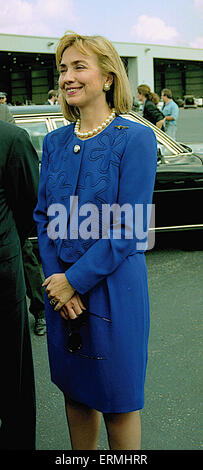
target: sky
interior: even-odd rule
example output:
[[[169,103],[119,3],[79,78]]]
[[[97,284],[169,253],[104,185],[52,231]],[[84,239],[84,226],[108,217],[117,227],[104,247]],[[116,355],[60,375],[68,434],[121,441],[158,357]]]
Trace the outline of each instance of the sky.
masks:
[[[0,33],[40,36],[59,38],[68,30],[89,35],[100,34],[115,42],[125,42],[146,43],[188,47],[203,48],[203,0],[83,0],[40,0],[0,0]]]

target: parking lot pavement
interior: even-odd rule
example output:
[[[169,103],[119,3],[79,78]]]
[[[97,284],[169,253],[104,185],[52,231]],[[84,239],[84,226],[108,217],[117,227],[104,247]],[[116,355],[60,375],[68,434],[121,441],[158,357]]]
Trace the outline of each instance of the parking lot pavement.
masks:
[[[177,129],[176,140],[185,143],[198,144],[201,148],[203,152],[203,135],[202,131],[203,125],[203,107],[198,108],[190,109],[179,108],[179,115],[177,123]]]
[[[147,259],[149,278],[149,286],[151,306],[151,329],[150,333],[148,370],[146,382],[146,396],[145,407],[142,414],[143,432],[143,449],[185,449],[189,450],[201,448],[200,421],[201,408],[202,358],[201,350],[202,326],[202,311],[203,299],[201,283],[203,268],[203,252],[176,248],[162,249],[147,253]]]

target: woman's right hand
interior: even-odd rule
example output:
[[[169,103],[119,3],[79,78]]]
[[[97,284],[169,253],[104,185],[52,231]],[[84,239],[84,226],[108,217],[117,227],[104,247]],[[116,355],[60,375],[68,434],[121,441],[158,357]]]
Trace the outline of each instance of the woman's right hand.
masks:
[[[63,319],[68,320],[68,318],[72,319],[76,319],[79,315],[83,313],[84,310],[86,310],[86,308],[83,303],[78,293],[75,293],[70,300],[65,304],[63,306],[60,310],[60,313]]]

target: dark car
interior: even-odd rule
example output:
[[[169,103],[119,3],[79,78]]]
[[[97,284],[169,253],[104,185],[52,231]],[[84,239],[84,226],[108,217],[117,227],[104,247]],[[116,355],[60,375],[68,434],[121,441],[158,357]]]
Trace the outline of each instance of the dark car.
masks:
[[[187,108],[197,108],[197,104],[193,95],[185,95],[184,98],[184,106],[185,110]]]
[[[145,120],[141,115],[131,110],[131,113],[122,116],[152,128],[156,134],[158,145],[158,163],[153,201],[155,205],[155,232],[185,231],[203,229],[203,219],[201,207],[201,203],[203,195],[203,156],[196,154],[187,146],[181,143],[178,143],[151,123]],[[52,130],[65,125],[69,125],[68,121],[64,119],[59,106],[45,106],[36,105],[34,106],[25,106],[9,107],[15,119],[16,124],[24,128],[29,132],[31,139],[41,162],[43,137]]]

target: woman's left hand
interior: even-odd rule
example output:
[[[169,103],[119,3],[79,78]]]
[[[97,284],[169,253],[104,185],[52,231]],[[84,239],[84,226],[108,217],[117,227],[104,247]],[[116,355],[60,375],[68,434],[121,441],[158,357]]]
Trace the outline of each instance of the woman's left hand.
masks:
[[[75,290],[68,281],[64,273],[57,273],[47,277],[41,286],[46,287],[46,291],[48,295],[48,298],[54,301],[55,302],[54,309],[56,311],[60,310],[64,304],[66,304],[71,298],[74,294]]]
[[[72,298],[61,308],[60,313],[63,319],[68,320],[69,317],[72,320],[76,319],[80,315],[81,315],[86,308],[81,299],[78,293],[75,293]]]

